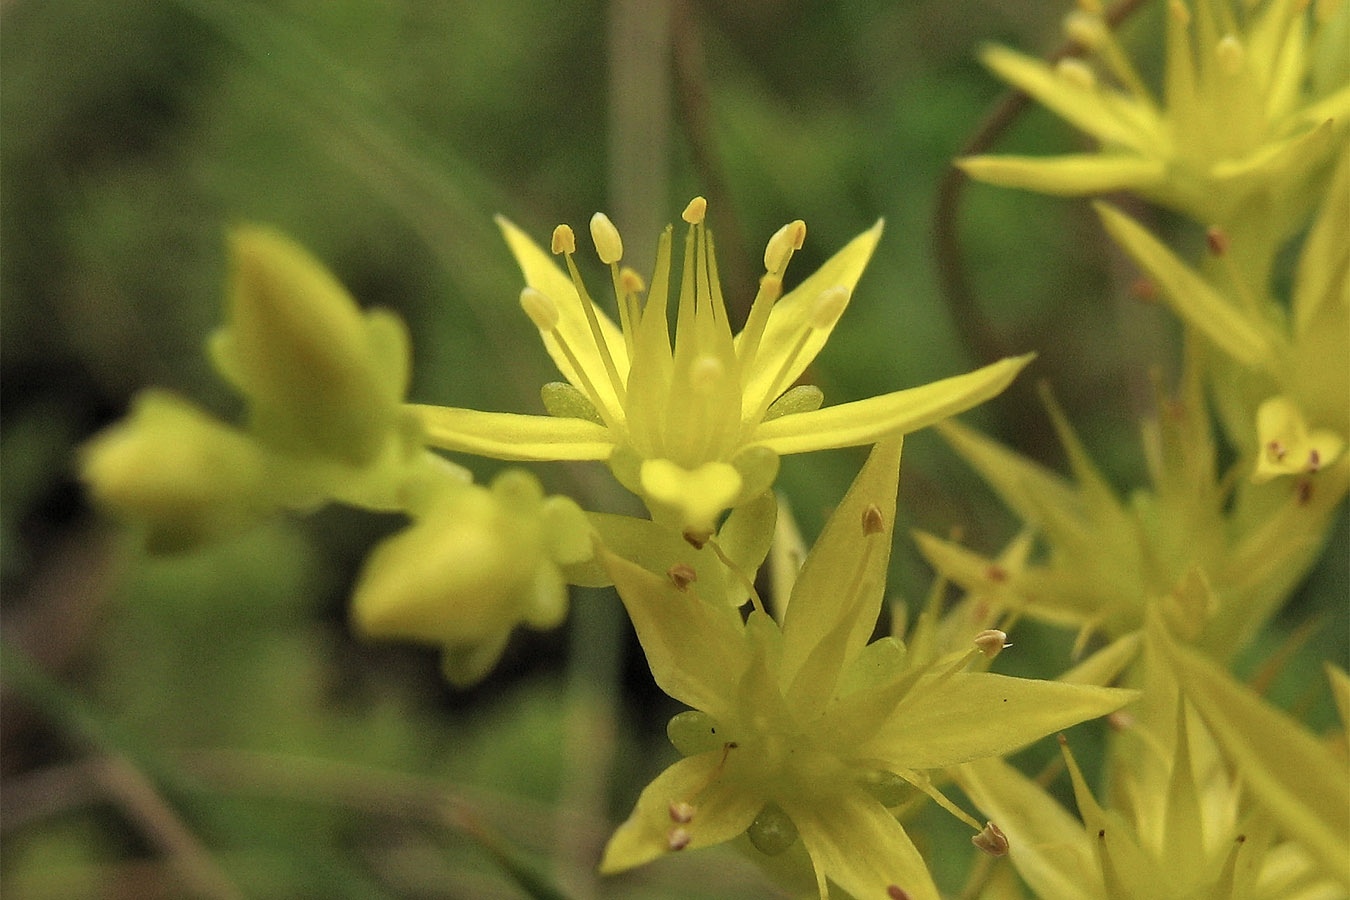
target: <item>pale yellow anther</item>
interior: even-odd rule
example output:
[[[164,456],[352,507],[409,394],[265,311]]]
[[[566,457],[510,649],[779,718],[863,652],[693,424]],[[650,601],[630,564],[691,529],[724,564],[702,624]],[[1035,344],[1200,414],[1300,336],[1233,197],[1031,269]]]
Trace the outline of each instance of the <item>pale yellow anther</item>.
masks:
[[[1069,39],[1083,47],[1090,50],[1095,49],[1100,46],[1106,36],[1106,28],[1100,17],[1086,13],[1081,10],[1076,10],[1071,12],[1066,16],[1064,24],[1064,32]]]
[[[601,212],[595,212],[590,221],[590,230],[597,254],[603,263],[610,264],[617,262],[623,256],[623,247],[619,232],[607,215]]]
[[[628,267],[623,267],[620,272],[620,284],[625,293],[634,294],[645,292],[646,288],[643,278],[634,270]]]
[[[707,208],[707,200],[701,196],[696,196],[689,203],[682,214],[682,219],[686,222],[692,225],[697,225],[702,223],[705,217]]]
[[[803,246],[806,230],[804,221],[796,220],[781,227],[769,240],[766,246],[764,257],[765,270],[770,273],[780,273],[786,266],[792,253]]]
[[[1221,70],[1226,74],[1232,76],[1239,74],[1245,66],[1245,51],[1236,35],[1229,34],[1220,39],[1215,49],[1215,56]]]
[[[695,392],[705,396],[711,393],[721,381],[725,375],[726,369],[722,362],[714,356],[703,356],[694,360],[690,366],[689,375],[690,385]]]
[[[569,225],[561,224],[553,230],[551,245],[552,254],[571,254],[576,252],[576,238],[573,230]]]
[[[1056,64],[1055,69],[1057,76],[1067,83],[1086,91],[1090,91],[1096,88],[1096,77],[1091,67],[1082,60],[1075,57],[1068,57],[1061,60]]]
[[[994,857],[1000,857],[1007,854],[1009,847],[1008,839],[998,826],[991,822],[987,822],[984,828],[976,835],[972,837],[972,843],[980,850]]]
[[[993,659],[1003,650],[1011,646],[1007,641],[1007,636],[1005,632],[995,629],[987,629],[977,634],[974,639],[974,643],[977,648],[986,658]]]
[[[1180,26],[1184,28],[1189,26],[1191,19],[1191,13],[1182,0],[1170,0],[1168,7],[1169,14],[1177,21]]]
[[[822,292],[813,303],[809,312],[809,323],[812,328],[819,330],[824,330],[832,328],[847,307],[850,297],[850,291],[842,285],[837,285]]]
[[[550,333],[557,327],[560,315],[556,305],[551,298],[534,288],[527,287],[522,290],[520,297],[520,304],[527,315],[541,332]]]

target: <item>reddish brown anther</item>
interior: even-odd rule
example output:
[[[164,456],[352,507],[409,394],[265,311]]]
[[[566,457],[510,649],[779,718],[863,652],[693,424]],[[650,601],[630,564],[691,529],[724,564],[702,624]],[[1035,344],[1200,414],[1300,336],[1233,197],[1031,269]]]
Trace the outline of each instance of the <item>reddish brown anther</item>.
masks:
[[[693,819],[695,812],[695,807],[688,803],[683,801],[674,801],[670,805],[668,810],[670,818],[675,824],[687,824]]]
[[[697,572],[689,565],[682,563],[677,563],[668,570],[667,575],[672,584],[680,591],[684,591],[688,589],[689,585],[697,580]]]
[[[1000,583],[1006,582],[1009,577],[1009,572],[1003,567],[997,564],[990,564],[985,571],[985,575],[989,580]]]
[[[1223,229],[1217,226],[1212,226],[1206,230],[1206,240],[1208,248],[1213,255],[1218,256],[1225,255],[1228,251],[1231,242],[1229,237]]]
[[[1009,847],[1008,839],[998,826],[992,822],[987,822],[983,830],[972,837],[972,843],[980,850],[994,857],[1000,857],[1007,854]]]
[[[912,900],[911,896],[908,892],[896,885],[889,885],[887,889],[887,897],[891,900]]]
[[[885,525],[883,515],[878,507],[874,505],[869,505],[864,512],[862,518],[862,527],[864,535],[870,535],[883,533]]]
[[[1282,461],[1287,453],[1287,449],[1281,441],[1277,440],[1272,440],[1267,445],[1267,450],[1271,457],[1276,461]]]
[[[679,851],[684,849],[689,845],[692,840],[691,834],[683,827],[675,827],[667,834],[667,848],[671,851]]]
[[[1313,487],[1311,479],[1302,479],[1297,482],[1296,490],[1297,502],[1301,505],[1306,505],[1311,501],[1313,492]]]
[[[1156,283],[1148,278],[1141,277],[1134,280],[1129,287],[1129,293],[1136,301],[1147,304],[1153,304],[1158,301],[1159,293]]]
[[[1320,452],[1315,448],[1309,451],[1306,469],[1309,473],[1315,472],[1319,470],[1321,466]]]

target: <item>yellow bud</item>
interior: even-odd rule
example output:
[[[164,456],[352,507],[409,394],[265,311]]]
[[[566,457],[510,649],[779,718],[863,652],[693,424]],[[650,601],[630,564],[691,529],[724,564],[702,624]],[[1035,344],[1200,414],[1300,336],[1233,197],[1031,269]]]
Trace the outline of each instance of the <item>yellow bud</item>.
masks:
[[[408,379],[408,337],[401,322],[394,315],[377,310],[363,315],[348,293],[321,264],[288,239],[270,230],[252,227],[235,230],[230,239],[232,266],[227,325],[212,338],[211,353],[217,368],[249,398],[254,428],[260,439],[291,454],[333,457],[358,466],[369,462],[382,449],[396,423]]]
[[[617,229],[609,218],[604,213],[596,212],[589,223],[592,237],[598,256],[603,263],[608,264],[617,262],[623,256],[623,250],[621,238]]]
[[[80,450],[80,474],[95,504],[120,517],[147,528],[147,546],[154,552],[180,551],[245,528],[260,520],[272,507],[266,486],[264,456],[255,443],[241,432],[217,420],[186,401],[164,392],[152,391],[139,395],[128,418],[103,431]]]

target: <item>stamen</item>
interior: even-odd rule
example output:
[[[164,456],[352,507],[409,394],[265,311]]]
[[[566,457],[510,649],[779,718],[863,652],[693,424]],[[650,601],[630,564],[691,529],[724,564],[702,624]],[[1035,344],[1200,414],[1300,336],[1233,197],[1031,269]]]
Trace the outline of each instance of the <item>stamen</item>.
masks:
[[[912,900],[912,896],[902,888],[893,884],[887,887],[887,897],[891,900]]]
[[[1066,35],[1081,46],[1099,55],[1123,86],[1139,100],[1156,108],[1152,95],[1114,35],[1102,17],[1077,10],[1066,15],[1064,28]]]
[[[1005,835],[997,825],[990,820],[978,834],[972,837],[972,843],[980,850],[994,857],[1000,857],[1007,854],[1009,847],[1009,843]]]
[[[1230,248],[1231,241],[1226,231],[1215,224],[1206,230],[1206,241],[1209,252],[1215,256],[1225,256]]]
[[[617,229],[609,218],[603,212],[596,212],[590,222],[590,230],[597,253],[601,261],[607,265],[616,263],[622,258],[623,252],[622,240]]]
[[[1097,85],[1096,76],[1090,66],[1080,59],[1073,57],[1066,57],[1058,62],[1055,67],[1056,75],[1066,82],[1084,91],[1093,91]]]
[[[620,281],[622,288],[626,294],[635,295],[646,291],[645,283],[640,275],[634,269],[627,267],[623,267],[620,272]]]
[[[1272,440],[1267,445],[1267,451],[1268,455],[1273,462],[1282,462],[1287,453],[1287,449],[1281,441],[1277,440]]]
[[[560,317],[557,307],[553,300],[535,288],[527,287],[522,290],[520,297],[520,304],[527,315],[540,331],[546,333],[552,333],[557,327]]]
[[[696,811],[695,806],[683,801],[672,801],[669,806],[668,811],[671,821],[677,824],[687,824],[692,821]]]
[[[692,837],[688,830],[682,827],[678,826],[671,829],[667,836],[667,849],[673,852],[679,851],[684,849],[692,842]]]
[[[809,315],[809,322],[812,328],[818,330],[828,330],[834,326],[847,306],[851,295],[849,290],[841,285],[837,285],[822,292],[812,305]]]
[[[725,374],[725,367],[720,360],[712,356],[701,356],[691,363],[689,374],[689,379],[692,389],[701,396],[707,396],[713,392]]]
[[[848,303],[850,296],[849,290],[839,284],[822,292],[813,303],[807,313],[807,328],[801,330],[791,351],[785,358],[754,414],[745,421],[752,427],[762,421],[769,405],[781,395],[790,385],[784,383],[804,350],[814,331],[830,329],[842,314]]]
[[[1002,650],[1012,646],[1007,640],[1007,634],[1001,630],[993,629],[987,629],[977,634],[973,640],[978,649],[986,658],[991,660],[997,657]]]
[[[571,227],[565,224],[556,225],[552,235],[551,248],[553,255],[576,253],[576,242],[575,235]]]
[[[1305,470],[1309,473],[1316,473],[1321,467],[1320,453],[1318,449],[1314,448],[1309,450],[1308,458]]]
[[[869,505],[865,510],[862,516],[862,529],[865,536],[883,533],[885,526],[884,518],[880,509],[875,505]]]
[[[779,274],[767,274],[760,279],[759,287],[740,337],[738,356],[742,372],[748,374],[755,358],[768,320],[771,309],[782,294],[782,280]]]
[[[754,586],[753,580],[727,555],[715,540],[709,539],[704,543],[712,548],[713,552],[723,564],[737,579],[747,589],[753,605],[757,611],[767,614],[765,605]]]
[[[1169,13],[1183,29],[1188,27],[1191,20],[1191,14],[1185,4],[1180,0],[1170,0],[1168,7]]]
[[[767,273],[780,276],[787,266],[793,253],[803,246],[806,233],[805,221],[799,219],[782,226],[769,240],[766,246],[764,257],[764,264]]]
[[[554,247],[562,246],[562,252],[572,281],[585,314],[591,335],[619,404],[623,405],[626,401],[626,393],[625,386],[619,376],[607,342],[601,330],[593,302],[586,288],[573,258],[575,251],[575,236],[570,227],[561,224],[554,232]]]
[[[1305,506],[1311,501],[1313,493],[1313,487],[1311,479],[1304,479],[1298,481],[1296,487],[1296,495],[1297,501],[1300,506]]]
[[[686,591],[689,585],[697,581],[697,572],[690,565],[679,563],[668,569],[667,576],[674,586],[681,591]]]
[[[692,225],[698,225],[702,223],[706,214],[707,206],[707,200],[701,196],[697,196],[691,200],[682,214],[682,219],[686,222]]]
[[[1220,68],[1226,75],[1235,76],[1241,73],[1246,64],[1246,56],[1245,51],[1237,37],[1232,34],[1227,34],[1219,41],[1215,48],[1215,56]]]

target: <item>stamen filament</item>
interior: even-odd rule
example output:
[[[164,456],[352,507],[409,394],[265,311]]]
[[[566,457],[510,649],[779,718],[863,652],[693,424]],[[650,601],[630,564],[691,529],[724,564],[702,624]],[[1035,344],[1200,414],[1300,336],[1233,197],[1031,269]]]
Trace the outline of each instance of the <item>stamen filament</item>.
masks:
[[[564,259],[586,316],[591,333],[617,399],[622,406],[626,401],[626,391],[600,327],[593,303],[576,266],[571,252],[564,252]]]
[[[730,559],[714,539],[710,539],[705,542],[705,546],[709,546],[717,557],[748,591],[754,608],[759,612],[767,614],[765,604],[755,588],[752,579],[748,577],[734,561]]]
[[[612,411],[598,392],[585,370],[560,331],[556,327],[549,332],[554,340],[581,382],[583,390],[590,399],[596,410],[604,420],[606,426],[610,428],[617,428],[618,420]]]

